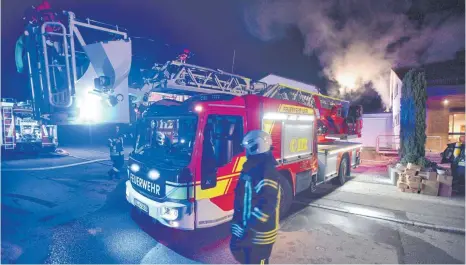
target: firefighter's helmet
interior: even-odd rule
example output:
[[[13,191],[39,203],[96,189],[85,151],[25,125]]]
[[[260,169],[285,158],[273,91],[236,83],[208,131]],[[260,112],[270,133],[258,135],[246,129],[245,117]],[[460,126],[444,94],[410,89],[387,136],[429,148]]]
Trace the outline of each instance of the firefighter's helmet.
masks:
[[[261,154],[270,151],[272,144],[272,140],[270,134],[267,133],[261,130],[254,130],[249,132],[248,132],[243,139],[242,144],[246,151],[246,156]]]
[[[159,132],[157,132],[156,135],[156,140],[158,145],[162,146],[166,144],[166,137],[163,133]]]

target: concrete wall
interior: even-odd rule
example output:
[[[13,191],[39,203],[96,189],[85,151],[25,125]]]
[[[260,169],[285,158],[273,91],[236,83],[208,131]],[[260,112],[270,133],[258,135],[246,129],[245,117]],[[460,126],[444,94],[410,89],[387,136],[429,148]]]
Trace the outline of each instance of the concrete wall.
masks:
[[[363,114],[363,124],[362,135],[359,141],[366,147],[376,147],[377,137],[383,135],[393,135],[392,117],[392,113],[378,113],[374,114]],[[388,139],[389,143],[393,139]],[[390,138],[389,136],[384,138]]]

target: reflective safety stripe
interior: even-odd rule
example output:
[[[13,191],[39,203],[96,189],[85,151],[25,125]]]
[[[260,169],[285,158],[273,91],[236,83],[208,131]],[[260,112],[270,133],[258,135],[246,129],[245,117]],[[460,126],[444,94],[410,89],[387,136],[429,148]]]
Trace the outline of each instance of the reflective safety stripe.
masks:
[[[256,207],[255,206],[254,211],[252,214],[254,216],[262,222],[267,222],[267,221],[269,217],[268,215],[264,213],[259,209]]]
[[[264,218],[269,218],[269,215],[266,214],[262,212],[259,208],[255,207],[254,210],[255,212],[261,216],[266,217]]]
[[[258,192],[263,188],[261,187],[267,186],[267,185],[272,187],[276,189],[278,189],[278,183],[275,181],[267,179],[263,179],[265,180],[261,180],[255,187],[256,193],[260,193]]]
[[[255,244],[261,245],[272,244],[276,241],[276,237],[273,237],[273,238],[266,240],[253,240],[252,243]]]
[[[262,222],[265,223],[267,220],[267,218],[261,216],[255,212],[253,212],[252,215]]]

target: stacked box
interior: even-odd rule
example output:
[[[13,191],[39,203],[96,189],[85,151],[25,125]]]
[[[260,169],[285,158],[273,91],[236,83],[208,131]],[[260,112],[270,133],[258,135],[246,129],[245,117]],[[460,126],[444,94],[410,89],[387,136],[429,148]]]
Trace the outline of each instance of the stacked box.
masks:
[[[453,178],[452,176],[446,175],[438,175],[437,177],[437,181],[443,184],[448,186],[452,186]]]
[[[426,171],[422,171],[418,173],[418,177],[419,176],[423,179],[431,181],[437,181],[437,173],[435,171],[431,171],[425,172]]]
[[[437,179],[439,183],[439,196],[446,197],[451,197],[452,193],[452,187],[453,177],[448,175],[439,175],[438,174]]]
[[[406,175],[403,174],[405,173],[401,173],[397,181],[397,186],[400,191],[405,192],[409,187],[407,183],[407,179]]]
[[[449,186],[445,184],[441,183],[439,183],[439,191],[438,195],[444,197],[451,197],[452,193],[452,186]]]
[[[401,174],[397,182],[397,186],[399,190],[403,192],[407,192],[418,193],[420,189],[421,183],[421,178],[417,176],[410,176],[405,174]]]
[[[407,168],[407,169],[412,170],[419,171],[421,170],[421,166],[411,163],[408,163]]]
[[[407,183],[413,193],[418,192],[420,189],[421,185],[421,181],[422,181],[421,177],[417,176],[408,176],[408,181]]]
[[[407,175],[411,176],[415,176],[419,174],[417,173],[420,172],[414,169],[406,169],[404,173]]]
[[[422,182],[421,194],[433,196],[437,196],[439,193],[439,182],[436,180],[429,180],[423,179]]]

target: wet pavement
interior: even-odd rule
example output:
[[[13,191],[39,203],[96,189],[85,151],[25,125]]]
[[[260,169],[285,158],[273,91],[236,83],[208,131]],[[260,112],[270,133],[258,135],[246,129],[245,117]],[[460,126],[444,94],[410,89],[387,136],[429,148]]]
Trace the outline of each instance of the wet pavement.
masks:
[[[2,195],[2,263],[156,263],[160,264],[175,263],[235,263],[228,249],[229,224],[205,230],[190,232],[176,231],[153,223],[150,219],[131,208],[124,198],[124,180],[108,180],[106,174],[110,162],[100,162],[39,171],[2,171],[1,187]],[[302,203],[295,203],[290,214],[282,223],[280,233],[271,258],[272,263],[465,263],[464,235],[436,231],[327,210],[310,207]],[[39,167],[47,164],[51,166],[72,164],[78,161],[101,159],[96,154],[80,150],[81,160],[67,160],[71,158],[41,158],[27,162],[10,160],[7,168]],[[347,192],[334,193],[338,196],[324,193],[318,198],[311,198],[306,202],[321,199],[346,201],[353,204],[355,197]],[[366,194],[368,201],[376,199]],[[53,159],[44,163],[43,159]],[[352,207],[363,207],[356,204]]]

